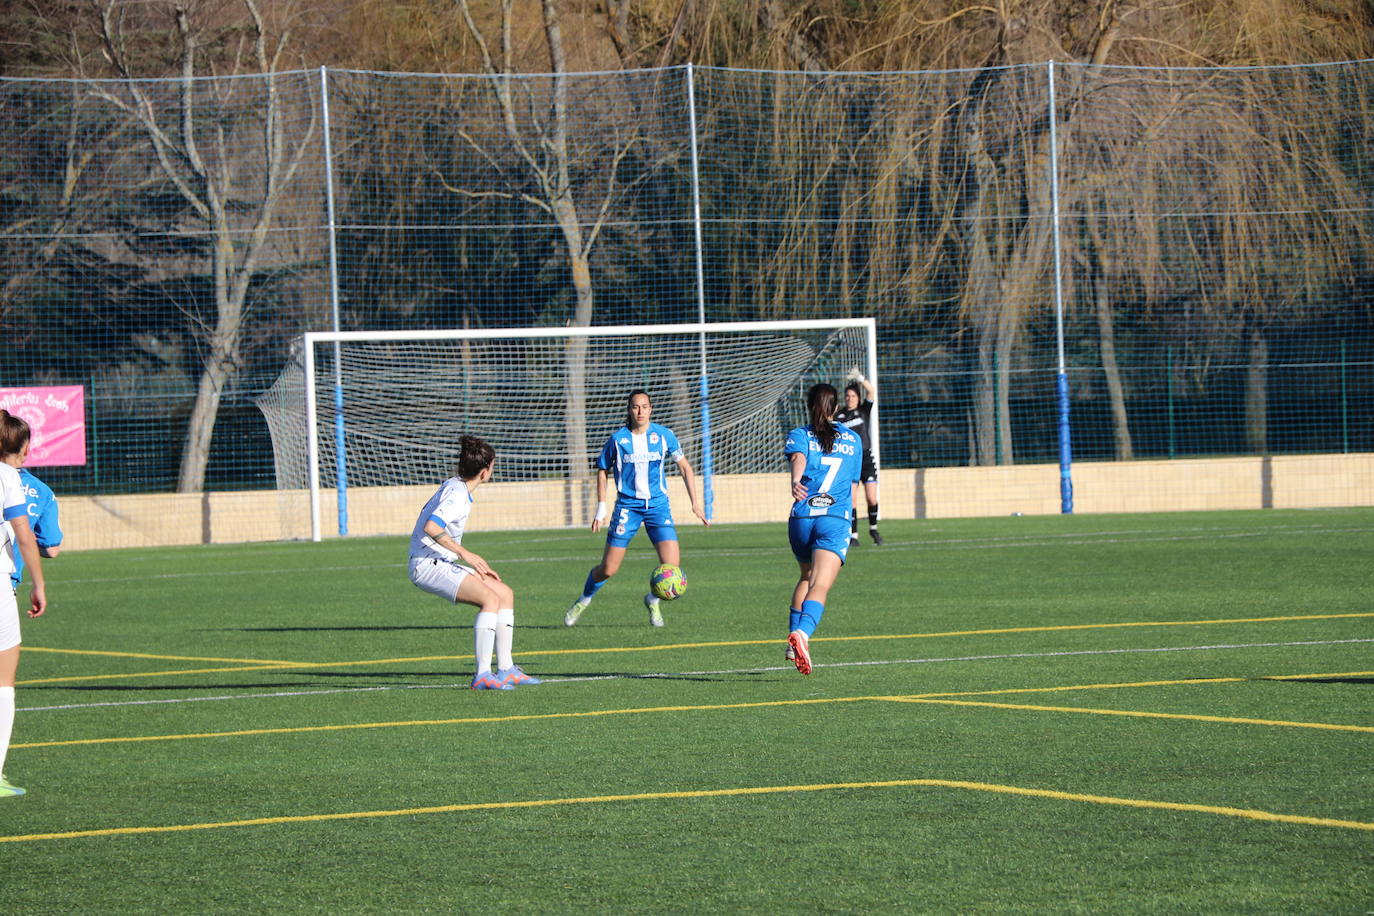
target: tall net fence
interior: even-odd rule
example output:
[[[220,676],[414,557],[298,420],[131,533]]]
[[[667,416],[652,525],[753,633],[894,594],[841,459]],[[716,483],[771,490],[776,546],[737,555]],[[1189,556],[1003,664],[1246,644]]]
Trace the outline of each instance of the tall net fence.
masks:
[[[60,493],[116,493],[276,486],[266,429],[252,399],[277,377],[295,336],[329,320],[328,271],[319,75],[295,73],[262,78],[111,82],[0,80],[0,322],[8,345],[0,348],[0,387],[80,385],[86,389],[86,465],[35,469]]]
[[[0,386],[87,385],[88,465],[42,472],[61,493],[293,487],[295,471],[279,467],[259,400],[291,365],[293,341],[306,331],[579,326],[869,316],[877,318],[885,469],[1053,462],[1059,459],[1055,386],[1061,353],[1070,388],[1073,455],[1079,461],[1374,451],[1374,63],[1283,68],[1151,70],[1055,64],[940,73],[828,74],[685,69],[570,76],[420,76],[331,71],[181,82],[0,81],[0,319],[11,345],[0,350]]]

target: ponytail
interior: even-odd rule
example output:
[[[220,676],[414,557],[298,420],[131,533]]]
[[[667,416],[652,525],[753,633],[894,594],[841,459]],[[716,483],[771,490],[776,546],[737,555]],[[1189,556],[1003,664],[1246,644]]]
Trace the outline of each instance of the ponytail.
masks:
[[[812,386],[807,392],[807,406],[811,429],[822,447],[822,453],[830,453],[833,449],[837,433],[834,418],[838,404],[838,396],[835,387],[825,383],[819,383]]]
[[[492,465],[495,459],[495,453],[493,447],[483,439],[469,435],[462,435],[459,440],[459,457],[456,470],[460,479],[467,480],[475,478],[486,468]]]

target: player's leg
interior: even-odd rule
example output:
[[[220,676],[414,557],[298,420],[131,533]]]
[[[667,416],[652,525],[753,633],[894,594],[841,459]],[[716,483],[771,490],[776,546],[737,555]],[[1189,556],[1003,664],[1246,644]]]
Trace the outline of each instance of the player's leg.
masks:
[[[790,602],[787,628],[788,638],[784,656],[785,660],[795,661],[798,656],[791,640],[791,634],[798,629],[801,616],[801,608],[806,598],[810,580],[812,549],[810,545],[810,536],[814,520],[809,518],[790,518],[788,525],[789,544],[798,563],[799,573]]]
[[[645,513],[645,530],[654,546],[660,563],[675,566],[681,566],[681,552],[677,534],[667,505]],[[643,599],[652,626],[659,627],[664,626],[660,599],[649,589]]]
[[[464,567],[450,563],[446,565],[455,569],[457,579],[452,601],[474,606],[478,609],[473,624],[474,640],[475,672],[471,685],[474,690],[499,689],[512,689],[513,685],[504,685],[492,670],[492,658],[495,648],[503,596],[492,586],[499,586],[509,593],[509,588],[494,580],[486,580]]]
[[[468,567],[437,558],[425,558],[411,560],[410,575],[413,583],[418,587],[451,602],[472,605],[478,609],[473,626],[474,651],[476,670],[472,683],[473,689],[514,689],[498,681],[491,669],[491,657],[495,646],[497,630],[503,596],[487,586],[481,577]],[[513,606],[513,595],[509,599]],[[509,589],[502,586],[508,594]]]
[[[590,604],[593,598],[605,583],[619,571],[625,555],[626,549],[643,522],[642,510],[626,507],[617,503],[609,519],[606,543],[601,562],[589,571],[582,592],[565,614],[564,622],[566,626],[573,626]]]
[[[869,534],[874,544],[882,547],[883,539],[878,529],[879,516],[878,497],[877,468],[871,451],[867,451],[864,455],[861,475],[867,509]],[[854,500],[855,516],[857,518],[857,500]]]
[[[15,688],[20,649],[19,619],[13,591],[0,589],[0,639],[0,672],[0,797],[11,797],[25,794],[23,789],[10,784],[3,775],[3,769],[11,737],[15,714]]]
[[[573,626],[590,604],[593,598],[606,582],[619,571],[626,552],[626,547],[613,544],[608,539],[601,562],[589,571],[580,595],[566,612],[564,622],[566,626]]]
[[[527,674],[514,662],[513,655],[514,606],[515,600],[513,591],[504,581],[484,579],[483,582],[496,597],[498,607],[495,634],[495,676],[502,684],[516,687],[538,685],[540,680]]]
[[[856,481],[852,484],[851,491],[851,505],[849,542],[851,546],[858,544],[857,525],[857,509],[860,492],[860,484]]]
[[[789,634],[789,644],[794,651],[794,662],[800,673],[809,674],[813,668],[808,644],[823,615],[829,591],[842,567],[849,544],[843,518],[826,516],[810,520],[813,524],[809,540],[811,550],[809,571],[803,586],[800,581],[793,597],[801,600],[798,609],[800,613],[796,627]]]
[[[789,609],[788,634],[798,629],[801,617],[801,607],[806,598],[809,582],[811,566],[810,561],[799,562],[799,574],[797,584],[795,585]],[[796,652],[789,641],[785,650],[784,659],[790,661],[796,660]]]

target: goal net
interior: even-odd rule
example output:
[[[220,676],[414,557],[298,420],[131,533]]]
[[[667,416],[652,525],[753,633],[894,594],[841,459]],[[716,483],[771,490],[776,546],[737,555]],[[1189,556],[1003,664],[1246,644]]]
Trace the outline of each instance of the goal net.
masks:
[[[550,499],[537,484],[576,482],[579,492],[554,497],[566,504],[554,524],[580,525],[596,457],[608,436],[624,422],[628,392],[643,388],[653,398],[653,421],[674,430],[700,480],[712,516],[715,485],[722,477],[783,472],[782,439],[788,429],[805,423],[804,392],[813,382],[826,381],[841,389],[850,368],[877,375],[873,319],[848,320],[575,328],[319,333],[304,335],[278,380],[256,400],[271,430],[278,489],[310,491],[313,538],[319,538],[321,490],[331,488],[339,506],[339,534],[348,533],[349,493],[360,488],[433,487],[453,473],[459,436],[468,433],[487,439],[498,451],[493,483],[529,483],[528,500]]]

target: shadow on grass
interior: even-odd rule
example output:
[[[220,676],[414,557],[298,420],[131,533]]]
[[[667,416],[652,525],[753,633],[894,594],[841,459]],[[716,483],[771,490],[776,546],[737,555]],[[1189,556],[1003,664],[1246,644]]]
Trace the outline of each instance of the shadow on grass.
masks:
[[[1345,684],[1374,685],[1374,677],[1318,677],[1288,678],[1282,678],[1281,680],[1288,683],[1312,685],[1333,684]]]
[[[323,682],[330,682],[342,689],[356,687],[361,689],[383,686],[404,686],[408,683],[442,680],[452,681],[454,687],[464,687],[472,675],[472,668],[450,671],[326,671],[290,672],[293,679],[269,682],[233,683],[129,684],[39,685],[25,686],[25,693],[43,691],[81,693],[142,693],[184,691],[241,691],[320,687]],[[531,669],[531,675],[552,680],[611,679],[721,683],[738,682],[740,678],[763,679],[779,682],[794,679],[773,671],[739,671],[726,674],[656,673],[599,670],[591,671],[552,671]]]
[[[85,685],[51,686],[45,687],[38,685],[24,688],[26,692],[49,691],[92,692],[126,692],[135,693],[142,692],[214,690],[227,691],[258,689],[278,689],[290,687],[308,688],[320,686],[316,683],[308,681],[280,681],[271,683],[197,684],[148,685],[131,686],[123,685]]]
[[[349,626],[327,627],[306,627],[302,626],[280,627],[207,628],[200,628],[192,632],[228,632],[261,633],[316,632],[381,632],[404,631],[424,631],[429,630],[446,631],[471,629],[471,623],[466,624],[436,625]]]

